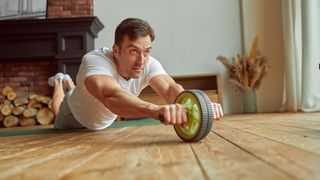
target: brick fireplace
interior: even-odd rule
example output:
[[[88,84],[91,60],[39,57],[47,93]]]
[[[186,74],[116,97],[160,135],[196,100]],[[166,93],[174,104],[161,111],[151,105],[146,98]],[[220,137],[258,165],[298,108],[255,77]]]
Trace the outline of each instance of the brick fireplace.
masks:
[[[29,93],[37,93],[51,96],[52,92],[52,88],[47,85],[47,78],[59,71],[70,74],[74,80],[77,71],[83,55],[87,52],[94,49],[94,40],[97,36],[98,32],[104,27],[97,17],[92,16],[92,0],[48,0],[48,11],[46,19],[36,19],[6,20],[0,21],[0,89],[7,85],[12,87],[19,91]]]

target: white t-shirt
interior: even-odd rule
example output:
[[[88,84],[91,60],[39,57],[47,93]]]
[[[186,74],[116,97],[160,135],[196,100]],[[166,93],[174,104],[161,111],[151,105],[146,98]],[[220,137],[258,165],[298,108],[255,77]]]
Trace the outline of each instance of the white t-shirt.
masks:
[[[102,75],[108,75],[114,78],[119,84],[123,89],[125,89],[134,95],[138,96],[142,90],[144,88],[149,84],[149,80],[153,77],[160,74],[166,74],[166,73],[160,63],[154,58],[150,56],[148,61],[144,69],[140,78],[136,79],[132,78],[128,80],[123,79],[118,73],[116,66],[112,57],[112,50],[104,47],[97,50],[92,51],[88,53],[84,56],[80,65],[78,73],[76,79],[77,84],[75,88],[70,92],[67,95],[68,104],[71,111],[76,120],[82,125],[88,129],[97,130],[103,129],[109,126],[113,123],[117,116],[117,115],[113,113],[101,102],[89,93],[84,84],[84,81],[86,77],[99,74]]]

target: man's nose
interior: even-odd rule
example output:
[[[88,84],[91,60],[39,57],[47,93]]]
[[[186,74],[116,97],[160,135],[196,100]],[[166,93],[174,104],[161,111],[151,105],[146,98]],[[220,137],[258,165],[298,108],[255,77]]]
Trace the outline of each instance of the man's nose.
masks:
[[[138,54],[137,59],[137,63],[142,64],[143,64],[143,63],[145,60],[146,59],[143,53],[144,52],[142,52]]]

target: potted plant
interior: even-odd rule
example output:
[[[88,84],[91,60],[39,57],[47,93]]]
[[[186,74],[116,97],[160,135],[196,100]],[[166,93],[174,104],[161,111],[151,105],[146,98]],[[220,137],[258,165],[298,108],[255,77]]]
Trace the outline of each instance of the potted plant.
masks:
[[[259,41],[258,35],[256,35],[252,44],[250,52],[248,57],[244,52],[241,57],[238,53],[233,57],[231,62],[226,56],[218,56],[217,59],[227,68],[229,77],[229,81],[234,85],[242,92],[243,96],[243,113],[257,113],[256,96],[256,90],[260,87],[262,80],[265,76],[270,68],[267,58],[263,55],[262,55],[258,49],[258,39]]]

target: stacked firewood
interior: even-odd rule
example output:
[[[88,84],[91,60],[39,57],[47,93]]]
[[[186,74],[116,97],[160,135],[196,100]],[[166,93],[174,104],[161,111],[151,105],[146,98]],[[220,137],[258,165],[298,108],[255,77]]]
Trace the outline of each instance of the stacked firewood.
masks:
[[[33,94],[17,93],[11,86],[7,86],[2,89],[0,96],[0,121],[5,127],[24,126],[32,126],[38,124],[43,125],[47,125],[53,123],[54,119],[54,115],[51,109],[51,98],[47,96],[37,94]]]

